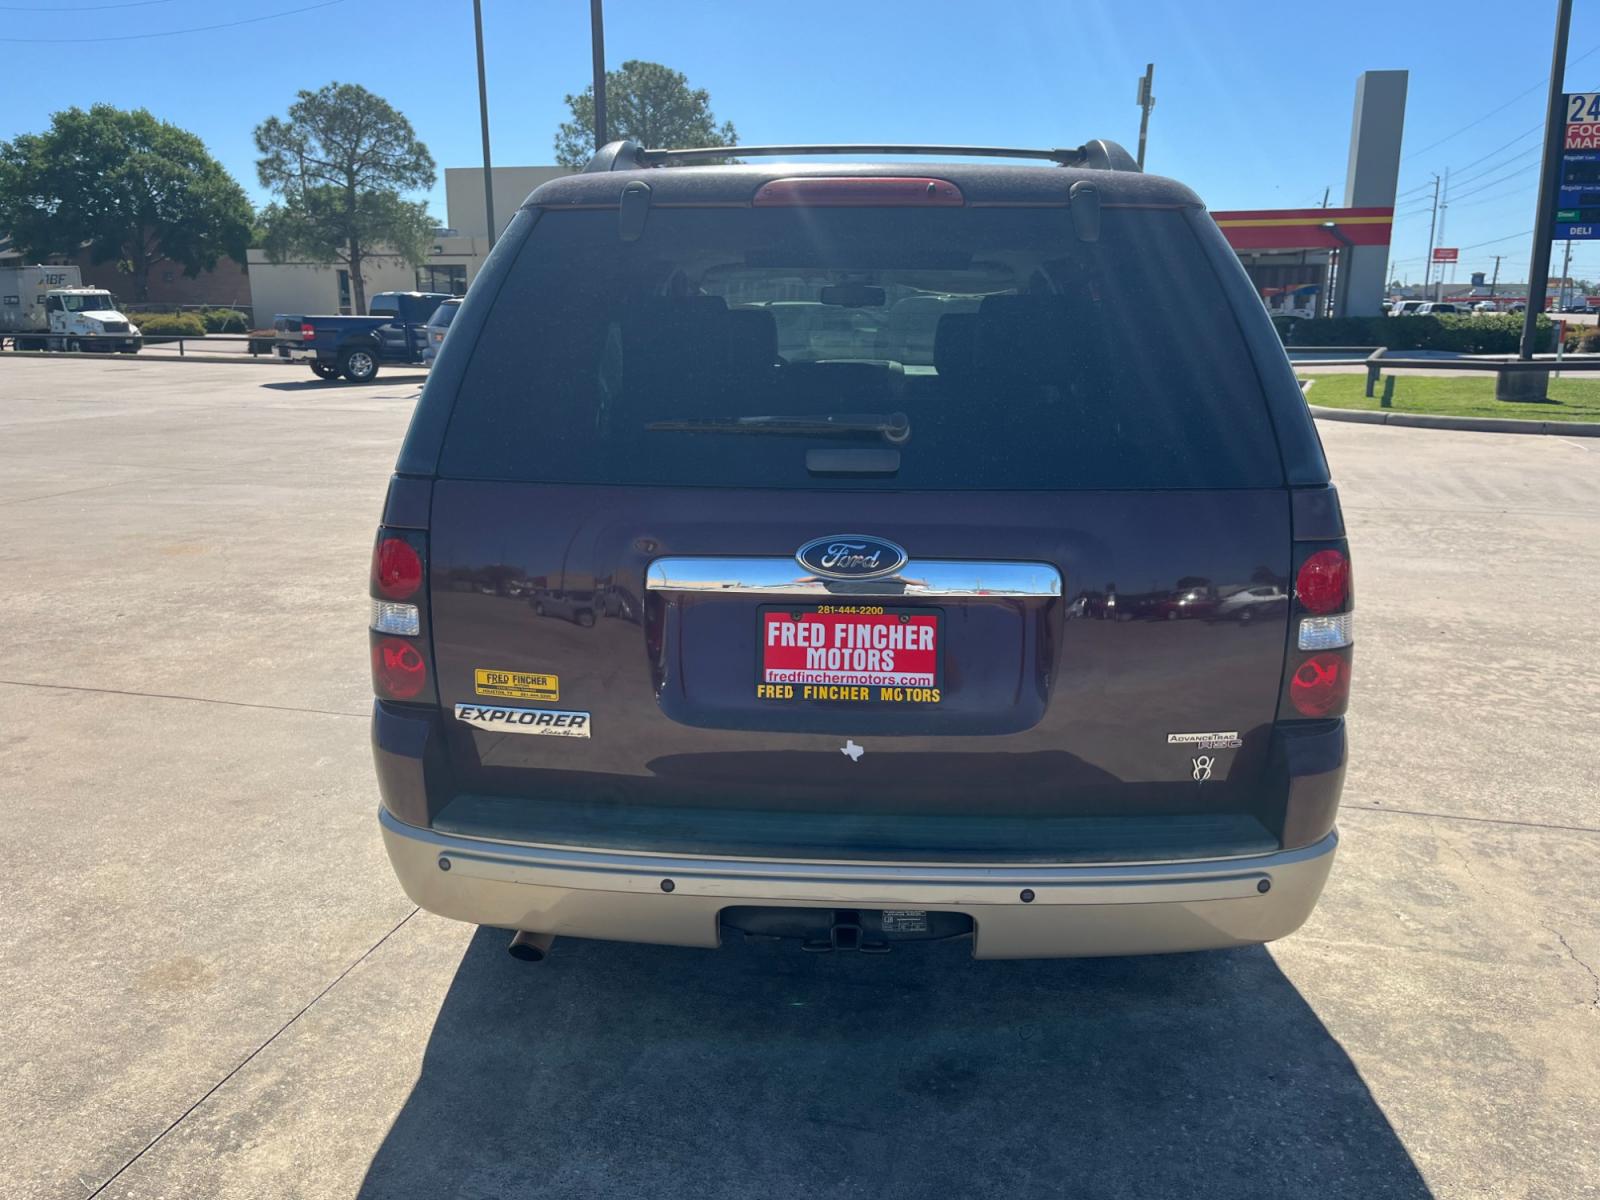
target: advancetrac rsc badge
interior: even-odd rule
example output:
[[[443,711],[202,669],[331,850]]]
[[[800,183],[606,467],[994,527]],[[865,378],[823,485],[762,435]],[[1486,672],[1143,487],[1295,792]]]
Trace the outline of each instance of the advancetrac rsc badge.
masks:
[[[474,671],[476,694],[508,699],[544,701],[557,701],[559,697],[559,677],[552,674],[480,669]]]

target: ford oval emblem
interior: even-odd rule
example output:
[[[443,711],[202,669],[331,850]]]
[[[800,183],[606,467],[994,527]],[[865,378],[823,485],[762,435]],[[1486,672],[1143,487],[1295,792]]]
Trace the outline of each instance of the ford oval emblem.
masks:
[[[864,535],[835,535],[811,540],[798,550],[796,558],[800,565],[817,576],[839,579],[866,579],[892,574],[900,570],[909,560],[905,550],[896,544],[883,539]]]

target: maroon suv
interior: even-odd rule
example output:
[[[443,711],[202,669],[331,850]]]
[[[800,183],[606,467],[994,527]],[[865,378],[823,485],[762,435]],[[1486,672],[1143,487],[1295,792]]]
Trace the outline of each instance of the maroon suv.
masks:
[[[530,195],[473,284],[418,403],[387,497],[372,572],[373,733],[384,839],[403,887],[426,910],[519,932],[513,951],[539,958],[556,934],[714,947],[727,932],[796,938],[808,949],[884,950],[901,941],[969,936],[978,957],[1149,953],[1257,943],[1289,934],[1309,916],[1330,869],[1345,756],[1353,601],[1342,517],[1318,438],[1285,355],[1243,270],[1194,193],[1140,172],[1120,146],[1094,141],[1070,152],[914,147],[740,148],[750,164],[679,165],[729,153],[607,146],[585,170]],[[910,152],[968,162],[821,164],[805,156]],[[996,165],[982,158],[1042,159],[1051,165]]]

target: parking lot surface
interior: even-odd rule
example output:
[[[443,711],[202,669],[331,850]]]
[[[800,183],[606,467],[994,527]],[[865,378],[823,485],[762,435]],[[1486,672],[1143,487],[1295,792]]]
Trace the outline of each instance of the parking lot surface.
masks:
[[[1600,871],[1600,673],[1593,668],[1596,581],[1600,579],[1600,443],[1343,425],[1321,427],[1344,499],[1357,578],[1357,683],[1341,854],[1322,904],[1304,931],[1268,948],[1159,958],[975,964],[960,943],[865,957],[738,943],[713,952],[559,940],[548,962],[528,967],[504,954],[505,938],[415,912],[394,882],[380,847],[367,739],[366,576],[373,528],[418,377],[389,375],[366,387],[320,384],[303,371],[162,362],[0,361],[0,622],[0,801],[7,823],[0,981],[0,1192],[9,1197],[399,1197],[622,1196],[1575,1198],[1600,1195]]]

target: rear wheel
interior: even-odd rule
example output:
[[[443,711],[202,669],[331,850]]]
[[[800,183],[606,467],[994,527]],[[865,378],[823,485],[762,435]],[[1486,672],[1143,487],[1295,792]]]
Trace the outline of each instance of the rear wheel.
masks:
[[[82,344],[77,338],[72,338],[66,340],[65,347],[66,352],[71,353],[78,353],[82,352]]]
[[[378,374],[378,364],[376,356],[371,350],[364,348],[349,348],[340,353],[339,372],[348,380],[358,383],[368,382]]]
[[[312,372],[321,378],[328,380],[338,379],[341,370],[337,365],[319,360],[311,360],[310,365]]]

